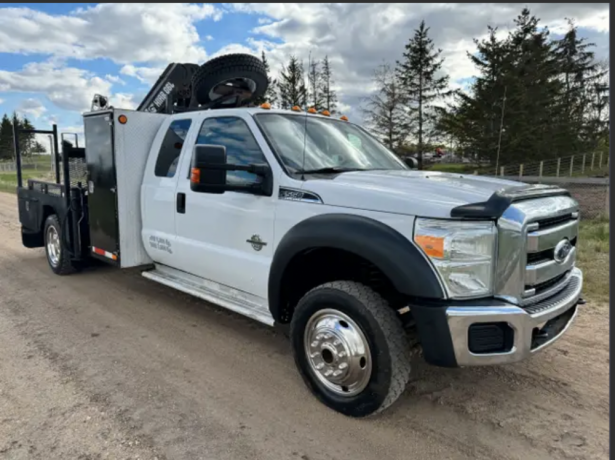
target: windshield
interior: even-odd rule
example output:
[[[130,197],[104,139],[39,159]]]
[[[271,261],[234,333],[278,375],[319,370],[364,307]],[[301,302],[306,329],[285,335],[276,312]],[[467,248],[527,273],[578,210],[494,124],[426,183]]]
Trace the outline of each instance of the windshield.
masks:
[[[272,113],[255,115],[258,123],[274,151],[291,173],[315,171],[327,168],[368,170],[383,169],[409,169],[406,165],[374,138],[362,129],[348,122],[319,117]],[[304,146],[305,144],[305,158],[303,158]]]

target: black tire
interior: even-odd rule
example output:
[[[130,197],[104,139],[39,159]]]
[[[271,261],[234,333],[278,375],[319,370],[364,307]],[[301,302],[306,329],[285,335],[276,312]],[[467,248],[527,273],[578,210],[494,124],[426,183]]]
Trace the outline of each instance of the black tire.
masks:
[[[381,296],[368,287],[359,283],[347,281],[335,281],[318,286],[307,293],[298,304],[291,321],[290,335],[295,362],[306,384],[313,394],[324,404],[334,410],[351,417],[363,417],[376,414],[393,404],[404,391],[410,376],[411,353],[406,334],[395,312]],[[369,346],[371,359],[371,374],[365,388],[355,395],[349,396],[339,394],[326,387],[317,376],[309,361],[304,344],[306,333],[306,327],[314,314],[324,309],[333,309],[343,313],[357,325],[363,334]]]
[[[67,275],[72,273],[76,270],[71,261],[70,255],[62,242],[62,237],[61,226],[58,218],[56,214],[48,216],[44,225],[44,240],[46,256],[50,267],[55,274],[60,275]],[[59,254],[52,252],[50,241],[54,234],[59,238]]]
[[[230,54],[218,57],[205,63],[197,70],[192,79],[193,91],[194,96],[199,104],[207,104],[211,102],[210,91],[223,82],[236,79],[247,79],[253,81],[255,86],[252,90],[252,96],[244,101],[247,102],[262,97],[266,92],[268,85],[268,80],[266,68],[261,60],[254,56],[246,54]],[[234,100],[230,100],[227,104],[233,104]]]

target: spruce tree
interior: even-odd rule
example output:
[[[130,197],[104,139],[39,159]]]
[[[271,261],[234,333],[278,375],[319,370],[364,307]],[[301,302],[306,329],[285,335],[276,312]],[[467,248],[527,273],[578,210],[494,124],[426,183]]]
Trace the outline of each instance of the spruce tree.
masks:
[[[422,21],[405,48],[402,61],[397,61],[397,68],[399,79],[403,85],[406,96],[409,120],[407,125],[412,126],[412,133],[416,136],[418,143],[418,153],[419,169],[422,169],[425,136],[429,128],[429,124],[435,121],[434,111],[430,109],[433,102],[445,93],[449,79],[447,75],[442,75],[441,70],[443,61],[440,57],[441,49],[436,50],[433,42],[428,36],[429,28],[425,26],[426,22]]]
[[[14,148],[13,143],[13,138],[12,123],[9,117],[5,113],[0,124],[0,160],[10,160],[14,157],[13,152]]]
[[[314,108],[318,111],[323,110],[324,104],[324,99],[321,90],[321,78],[322,80],[320,64],[317,60],[312,60],[310,55],[308,62],[308,105]]]
[[[332,77],[332,71],[328,56],[326,55],[322,61],[322,70],[320,76],[320,81],[319,92],[321,95],[323,103],[323,109],[328,111],[332,114],[337,113],[337,94],[335,90],[333,90],[334,81]]]
[[[283,68],[278,86],[279,91],[280,107],[284,109],[289,109],[295,106],[305,108],[307,104],[307,91],[304,80],[304,75],[303,66],[295,56],[291,56],[288,65]]]

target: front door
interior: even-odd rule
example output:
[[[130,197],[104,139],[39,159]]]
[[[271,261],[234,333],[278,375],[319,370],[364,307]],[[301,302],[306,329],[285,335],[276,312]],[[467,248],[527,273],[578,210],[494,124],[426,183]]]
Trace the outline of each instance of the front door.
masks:
[[[222,194],[196,193],[191,191],[189,180],[191,155],[187,154],[182,162],[176,196],[185,196],[185,212],[176,214],[175,224],[178,249],[182,266],[178,268],[201,277],[263,298],[267,298],[267,282],[273,253],[275,202],[276,192],[272,197],[258,196],[251,193],[226,191]],[[243,116],[214,116],[205,119],[199,128],[196,143],[226,146],[228,164],[260,164],[268,163],[249,126],[255,122],[247,115]],[[259,181],[260,177],[247,172],[227,171],[227,184],[244,184]]]

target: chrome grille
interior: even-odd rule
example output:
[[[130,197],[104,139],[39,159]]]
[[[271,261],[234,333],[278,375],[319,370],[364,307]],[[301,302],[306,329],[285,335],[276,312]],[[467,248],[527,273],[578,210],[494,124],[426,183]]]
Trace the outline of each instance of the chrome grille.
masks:
[[[554,196],[518,202],[510,206],[498,222],[499,237],[496,273],[496,296],[518,305],[525,306],[536,304],[564,289],[570,281],[570,273],[576,262],[576,244],[579,222],[577,201],[567,196]],[[572,243],[572,248],[566,259],[558,262],[555,257],[555,248],[564,238]]]

